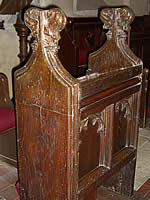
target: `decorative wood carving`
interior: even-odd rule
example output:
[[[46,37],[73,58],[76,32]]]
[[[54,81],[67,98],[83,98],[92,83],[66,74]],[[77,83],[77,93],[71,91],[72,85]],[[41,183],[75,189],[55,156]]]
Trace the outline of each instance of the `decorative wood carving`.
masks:
[[[49,49],[47,50],[54,52],[55,55],[58,51],[58,42],[60,39],[60,34],[61,30],[63,30],[66,24],[66,18],[63,12],[59,13],[60,11],[57,9],[50,10],[44,13],[41,17],[42,18],[47,20],[47,23],[39,24],[39,22],[40,16],[42,12],[38,9],[33,9],[31,8],[30,10],[29,8],[25,14],[25,23],[30,29],[32,34],[35,39],[35,42],[34,49],[36,45],[36,48],[37,48],[39,38],[40,40],[41,38],[42,46],[44,47]],[[40,32],[40,28],[43,28],[42,32],[41,30]]]
[[[132,130],[133,116],[133,112],[132,107],[134,107],[132,100],[132,97],[127,98],[129,99],[124,99],[120,101],[118,101],[115,105],[115,111],[114,109],[115,115],[115,134],[113,144],[113,154],[114,154],[123,148],[127,146],[130,146],[130,133]],[[117,146],[115,140],[118,140],[118,144]],[[122,136],[119,140],[118,139],[118,138],[121,134]]]
[[[106,125],[105,124],[105,118],[104,120],[105,116],[105,111],[100,112],[102,113],[98,113],[92,114],[87,117],[83,120],[82,119],[80,127],[80,131],[81,133],[83,129],[85,132],[88,128],[89,119],[90,120],[92,120],[92,125],[95,126],[97,122],[98,125],[97,130],[98,135],[99,134],[102,134],[100,133],[104,134],[105,132]]]
[[[127,99],[120,102],[116,102],[118,103],[115,105],[115,112],[121,112],[121,114],[119,116],[120,123],[123,118],[130,120],[132,119],[132,110],[130,105]]]
[[[33,44],[33,51],[30,59],[24,67],[18,70],[15,74],[16,113],[17,119],[19,162],[19,172],[21,184],[21,198],[32,199],[39,199],[43,200],[47,199],[86,200],[93,200],[97,199],[97,195],[98,187],[106,183],[111,176],[119,173],[122,178],[118,177],[119,182],[124,186],[118,187],[118,192],[131,196],[133,192],[133,184],[135,167],[138,126],[139,105],[141,86],[142,62],[132,53],[125,42],[125,34],[124,29],[128,29],[129,24],[132,20],[132,12],[126,8],[121,8],[105,9],[101,12],[102,18],[110,28],[107,41],[103,47],[89,55],[89,70],[87,75],[76,79],[67,72],[62,65],[57,55],[59,47],[58,42],[60,38],[60,32],[65,27],[67,20],[65,15],[60,9],[56,8],[49,10],[42,10],[34,8],[30,8],[25,15],[25,23],[30,28],[35,40]],[[116,125],[119,120],[121,130]],[[115,180],[113,184],[115,187]]]
[[[89,56],[89,64],[88,75],[91,76],[91,79],[94,74],[98,77],[98,74],[104,74],[110,72],[122,70],[124,70],[129,67],[134,66],[138,64],[141,64],[141,60],[134,55],[134,54],[129,48],[126,41],[127,35],[126,31],[127,32],[130,28],[130,24],[133,20],[134,18],[134,14],[129,8],[125,7],[123,8],[107,8],[102,10],[101,13],[100,19],[104,22],[104,29],[109,29],[109,30],[106,35],[107,35],[107,41],[104,46],[104,47],[95,52]],[[108,63],[104,64],[106,59],[110,60],[109,61],[109,66]],[[114,59],[114,55],[118,57],[117,61],[115,60]],[[107,50],[107,54],[105,54],[106,52],[106,48]]]
[[[44,11],[39,9],[31,8],[25,12],[25,22],[28,27],[29,26],[36,41],[33,46],[34,50],[28,63],[21,69],[16,72],[16,94],[17,118],[19,129],[18,133],[19,143],[19,153],[20,178],[23,191],[22,189],[21,199],[25,195],[27,199],[33,198],[38,199],[39,197],[42,199],[76,199],[77,193],[77,182],[76,178],[78,177],[77,164],[77,155],[73,155],[72,152],[75,152],[77,148],[77,144],[73,144],[74,140],[78,141],[78,136],[76,133],[78,129],[78,112],[76,109],[78,106],[78,83],[63,67],[57,56],[58,45],[58,41],[60,38],[60,31],[65,27],[66,21],[66,17],[60,9],[56,8]],[[29,117],[32,121],[36,120],[38,122],[32,124],[29,128],[26,126],[21,133],[21,128]],[[31,154],[27,154],[23,149],[27,147],[29,153],[31,149],[34,149]],[[28,144],[28,139],[34,141],[34,145]],[[41,185],[43,189],[42,190],[36,189]],[[26,172],[26,178],[24,178],[24,169]],[[27,112],[21,113],[25,108]],[[33,179],[28,180],[31,175]],[[41,155],[42,159],[43,165],[41,162]],[[38,178],[36,174],[40,174]],[[36,184],[34,184],[34,180],[36,180]],[[31,164],[31,157],[33,162]],[[58,147],[60,152],[58,153]]]

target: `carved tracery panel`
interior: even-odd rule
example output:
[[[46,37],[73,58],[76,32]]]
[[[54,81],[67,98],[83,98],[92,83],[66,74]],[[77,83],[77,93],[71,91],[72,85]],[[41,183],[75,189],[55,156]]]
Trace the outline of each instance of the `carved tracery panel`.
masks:
[[[100,145],[101,141],[105,135],[106,133],[106,110],[104,109],[103,111],[95,113],[94,112],[90,114],[82,120],[81,119],[80,128],[80,138],[79,145],[80,143],[79,152],[79,177],[81,177],[85,175],[87,173],[94,169],[98,166],[100,165]],[[90,150],[94,147],[95,150],[93,151]],[[90,162],[93,160],[95,162]],[[89,142],[90,140],[90,144]]]
[[[132,123],[133,119],[132,106],[132,97],[131,97],[127,99],[124,99],[118,102],[114,105],[115,107],[115,116],[114,121],[115,125],[114,134],[114,141],[113,141],[115,145],[113,145],[113,154],[117,153],[118,152],[123,148],[127,146],[127,142],[129,139],[129,133],[133,132],[132,131]],[[115,142],[118,141],[117,143]]]
[[[80,132],[82,132],[82,130],[87,131],[88,129],[88,124],[90,120],[92,121],[92,125],[95,126],[97,123],[97,133],[100,134],[104,134],[105,132],[105,127],[106,127],[105,123],[104,119],[105,121],[105,113],[104,111],[100,113],[91,114],[83,120],[81,122],[80,128]]]

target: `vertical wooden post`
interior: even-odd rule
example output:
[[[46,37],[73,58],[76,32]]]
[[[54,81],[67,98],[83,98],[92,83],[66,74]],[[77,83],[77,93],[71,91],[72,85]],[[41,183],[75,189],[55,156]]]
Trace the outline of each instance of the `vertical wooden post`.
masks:
[[[28,52],[27,43],[27,39],[29,34],[29,30],[26,26],[21,18],[21,11],[18,15],[17,20],[15,26],[14,24],[18,37],[19,35],[20,51],[18,56],[20,60],[20,63],[24,62],[27,56]]]
[[[27,57],[28,53],[28,49],[27,46],[28,48],[27,39],[29,34],[29,30],[22,19],[22,13],[25,8],[26,7],[33,1],[31,0],[17,0],[17,11],[19,12],[17,18],[16,24],[14,25],[18,36],[19,36],[19,44],[20,42],[19,47],[20,45],[19,49],[20,49],[18,57],[20,58],[20,63],[24,63]]]

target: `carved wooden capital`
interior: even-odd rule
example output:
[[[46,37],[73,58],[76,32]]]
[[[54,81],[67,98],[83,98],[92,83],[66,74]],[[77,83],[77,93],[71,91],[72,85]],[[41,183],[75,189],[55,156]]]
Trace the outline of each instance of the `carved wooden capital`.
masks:
[[[57,8],[55,8],[48,10],[42,10],[35,8],[31,8],[27,10],[25,14],[25,23],[31,31],[33,36],[35,39],[36,40],[33,46],[34,50],[38,45],[39,41],[41,41],[41,45],[50,49],[51,51],[56,52],[57,52],[58,48],[58,42],[60,39],[60,33],[64,28],[66,24],[67,19],[64,13],[61,9]]]
[[[112,34],[117,35],[115,36],[121,35],[122,37],[127,35],[126,34],[125,32],[128,32],[129,28],[130,30],[130,25],[134,19],[134,14],[132,10],[127,7],[124,7],[120,8],[106,8],[101,11],[100,18],[103,22],[104,24],[103,28],[105,29],[109,29],[108,35],[110,36]]]

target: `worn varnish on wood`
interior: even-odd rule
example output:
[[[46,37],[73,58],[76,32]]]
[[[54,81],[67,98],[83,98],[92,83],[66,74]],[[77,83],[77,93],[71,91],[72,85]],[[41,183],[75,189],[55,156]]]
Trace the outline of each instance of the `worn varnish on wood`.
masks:
[[[60,32],[65,26],[67,21],[65,14],[58,8],[43,11],[36,8],[30,8],[25,14],[25,23],[31,30],[35,40],[32,46],[33,52],[30,59],[26,65],[15,73],[16,106],[18,138],[18,143],[19,171],[21,190],[21,199],[47,200],[64,199],[71,200],[75,199],[94,200],[103,194],[98,188],[102,185],[109,189],[129,197],[133,195],[133,188],[136,158],[136,150],[138,133],[139,110],[143,64],[141,60],[135,56],[126,44],[126,34],[134,17],[132,11],[126,7],[121,8],[106,8],[101,11],[101,19],[104,24],[104,28],[108,29],[107,36],[107,40],[103,47],[94,52],[89,55],[89,59],[88,70],[85,76],[76,79],[69,74],[62,65],[57,55]]]

